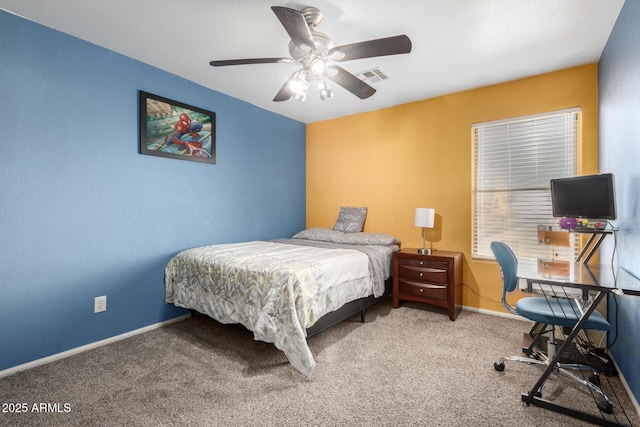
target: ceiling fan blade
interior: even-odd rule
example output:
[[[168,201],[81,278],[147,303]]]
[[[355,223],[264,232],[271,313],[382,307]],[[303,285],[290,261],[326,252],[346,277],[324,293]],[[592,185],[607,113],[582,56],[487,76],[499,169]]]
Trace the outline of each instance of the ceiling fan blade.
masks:
[[[288,63],[297,62],[291,58],[256,58],[254,59],[244,59],[224,60],[210,61],[210,65],[216,67],[223,66],[254,64],[279,63]]]
[[[304,51],[310,50],[315,46],[309,26],[302,12],[290,8],[277,6],[273,6],[272,9],[289,35],[294,44]]]
[[[411,52],[412,46],[411,40],[405,35],[401,35],[391,37],[372,40],[361,42],[335,47],[328,52],[329,56],[338,61],[346,61],[365,58],[408,53]]]
[[[291,88],[291,81],[295,78],[298,71],[295,71],[285,83],[276,95],[273,100],[275,102],[279,102],[289,100],[295,94]]]
[[[329,72],[324,75],[328,78],[349,91],[361,99],[365,99],[373,95],[377,91],[375,89],[352,74],[340,67],[335,65],[328,68]]]

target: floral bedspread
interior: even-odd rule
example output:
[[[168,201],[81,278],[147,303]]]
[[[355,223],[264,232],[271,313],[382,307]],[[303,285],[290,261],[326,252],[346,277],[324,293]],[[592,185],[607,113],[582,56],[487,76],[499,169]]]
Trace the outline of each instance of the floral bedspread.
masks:
[[[306,340],[306,330],[325,314],[335,310],[345,303],[373,293],[373,282],[369,267],[369,257],[363,252],[353,249],[331,249],[262,241],[215,245],[190,249],[179,253],[167,264],[165,272],[166,302],[204,313],[222,323],[240,323],[252,331],[256,340],[274,343],[277,348],[284,352],[292,365],[306,376],[310,375],[316,365]]]

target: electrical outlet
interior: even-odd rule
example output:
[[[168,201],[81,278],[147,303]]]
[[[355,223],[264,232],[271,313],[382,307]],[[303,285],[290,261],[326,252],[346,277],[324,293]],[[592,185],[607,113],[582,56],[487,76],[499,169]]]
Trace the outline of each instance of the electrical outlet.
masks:
[[[95,297],[94,302],[94,313],[102,312],[106,311],[107,307],[107,297],[105,296],[101,296],[99,297]]]

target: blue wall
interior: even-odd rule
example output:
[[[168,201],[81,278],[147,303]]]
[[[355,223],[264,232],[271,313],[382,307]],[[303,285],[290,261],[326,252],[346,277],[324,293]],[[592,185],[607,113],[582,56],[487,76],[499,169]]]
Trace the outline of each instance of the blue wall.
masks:
[[[599,66],[600,138],[600,172],[614,172],[615,177],[618,218],[614,223],[619,230],[617,242],[618,264],[633,275],[620,275],[625,281],[619,285],[640,290],[640,238],[640,51],[638,47],[640,43],[640,1],[626,1],[604,51]],[[618,310],[611,299],[608,304],[610,320],[617,320],[615,331],[611,335],[617,337],[611,351],[634,395],[636,401],[640,401],[640,297],[617,297]],[[612,242],[608,242],[608,248],[612,250]]]
[[[0,11],[0,147],[0,370],[183,315],[187,312],[164,303],[164,266],[175,253],[185,248],[217,243],[290,236],[305,227],[305,125],[261,109],[102,48]],[[216,112],[217,116],[217,164],[213,165],[138,154],[138,94],[139,89]],[[93,298],[106,294],[108,312],[93,314]]]

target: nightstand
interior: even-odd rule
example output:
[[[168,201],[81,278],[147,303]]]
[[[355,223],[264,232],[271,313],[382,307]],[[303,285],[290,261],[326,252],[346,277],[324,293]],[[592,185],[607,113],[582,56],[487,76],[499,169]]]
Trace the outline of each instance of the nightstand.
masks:
[[[462,267],[463,253],[437,250],[428,255],[419,254],[416,248],[406,248],[394,253],[393,258],[393,275],[392,304],[393,308],[398,308],[401,300],[413,301],[433,305],[447,309],[450,320],[454,321],[462,308]]]

